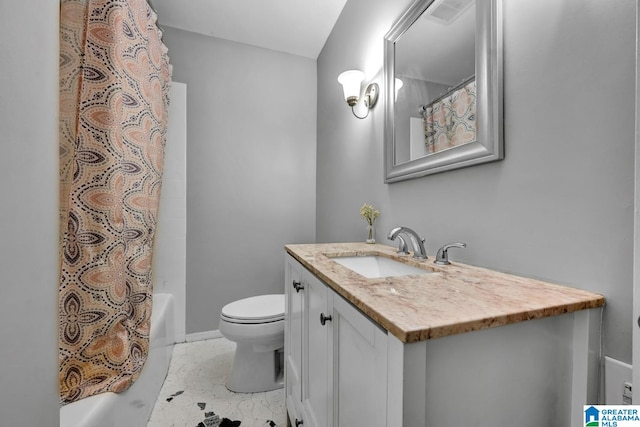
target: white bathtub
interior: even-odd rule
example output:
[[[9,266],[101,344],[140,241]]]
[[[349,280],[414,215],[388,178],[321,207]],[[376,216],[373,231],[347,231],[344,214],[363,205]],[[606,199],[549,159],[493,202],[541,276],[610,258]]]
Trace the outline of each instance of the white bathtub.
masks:
[[[139,378],[128,390],[119,394],[109,392],[87,398],[61,407],[60,412],[60,427],[145,427],[148,420],[167,373],[175,340],[174,313],[174,303],[172,294],[159,293],[154,295],[151,323],[150,340],[150,349],[147,361]]]

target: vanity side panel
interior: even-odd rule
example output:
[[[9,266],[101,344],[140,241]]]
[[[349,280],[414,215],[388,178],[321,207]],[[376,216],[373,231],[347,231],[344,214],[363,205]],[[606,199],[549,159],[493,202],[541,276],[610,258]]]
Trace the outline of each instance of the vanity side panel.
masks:
[[[403,343],[390,334],[389,339],[389,394],[390,400],[389,407],[397,411],[397,407],[393,406],[398,399],[392,395],[399,394],[401,401],[399,406],[401,423],[389,422],[388,426],[400,425],[407,426],[423,426],[427,415],[427,409],[425,405],[428,382],[426,370],[427,350],[428,340],[409,344]],[[399,415],[394,413],[396,420]]]
[[[601,360],[600,333],[603,317],[603,307],[585,310],[574,313],[573,350],[574,354],[573,361],[573,389],[571,408],[572,414],[571,427],[578,427],[583,426],[584,418],[583,405],[602,404],[600,396],[604,396],[604,372],[599,369]]]
[[[573,345],[573,313],[560,316],[533,320],[510,325],[426,341],[426,398],[424,402],[426,410],[425,426],[431,427],[472,425],[476,427],[492,427],[500,425],[516,425],[520,427],[536,427],[543,425],[570,426],[571,412],[576,408],[571,408]]]

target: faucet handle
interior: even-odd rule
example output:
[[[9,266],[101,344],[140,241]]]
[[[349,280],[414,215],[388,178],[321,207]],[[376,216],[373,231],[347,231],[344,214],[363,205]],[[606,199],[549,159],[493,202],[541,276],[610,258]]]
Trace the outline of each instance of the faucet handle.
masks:
[[[448,249],[454,247],[460,248],[464,248],[468,245],[465,243],[454,242],[454,243],[445,244],[437,251],[436,258],[434,263],[440,265],[449,265],[450,263],[448,259]]]
[[[399,242],[398,247],[397,253],[400,254],[404,255],[408,255],[409,253],[406,241],[401,235],[398,235],[397,238]]]

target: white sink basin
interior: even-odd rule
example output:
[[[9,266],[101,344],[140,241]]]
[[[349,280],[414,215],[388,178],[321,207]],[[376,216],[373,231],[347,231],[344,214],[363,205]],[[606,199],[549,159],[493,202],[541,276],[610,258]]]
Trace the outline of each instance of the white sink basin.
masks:
[[[331,258],[336,262],[367,278],[393,277],[410,275],[429,274],[433,272],[416,267],[384,257],[375,255],[365,255],[363,256],[351,256],[337,257]]]

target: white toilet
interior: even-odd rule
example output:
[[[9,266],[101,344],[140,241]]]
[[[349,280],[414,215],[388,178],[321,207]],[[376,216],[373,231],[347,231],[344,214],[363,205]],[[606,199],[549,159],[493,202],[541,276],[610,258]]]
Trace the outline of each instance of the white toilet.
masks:
[[[263,295],[242,299],[228,304],[223,307],[220,318],[219,331],[227,339],[237,343],[232,369],[225,386],[231,391],[245,393],[268,391],[282,388],[284,381],[283,357],[284,339],[284,324],[285,298],[283,294]]]

